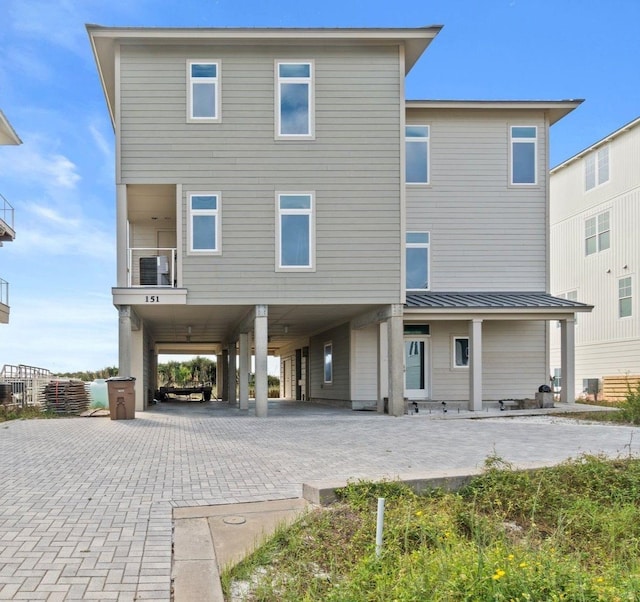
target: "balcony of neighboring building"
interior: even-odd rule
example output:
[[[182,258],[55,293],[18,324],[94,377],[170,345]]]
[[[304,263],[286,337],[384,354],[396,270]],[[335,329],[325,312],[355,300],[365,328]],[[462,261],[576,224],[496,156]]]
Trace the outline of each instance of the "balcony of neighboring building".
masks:
[[[0,193],[0,242],[9,242],[15,240],[14,219],[14,208]]]
[[[0,324],[7,324],[9,321],[10,308],[9,305],[9,283],[0,277]]]

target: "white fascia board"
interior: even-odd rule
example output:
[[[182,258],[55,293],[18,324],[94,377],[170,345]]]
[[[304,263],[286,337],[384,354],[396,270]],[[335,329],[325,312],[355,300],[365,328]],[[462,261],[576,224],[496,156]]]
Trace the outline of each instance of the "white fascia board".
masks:
[[[22,141],[17,134],[2,111],[0,109],[0,145],[18,145],[22,144]]]

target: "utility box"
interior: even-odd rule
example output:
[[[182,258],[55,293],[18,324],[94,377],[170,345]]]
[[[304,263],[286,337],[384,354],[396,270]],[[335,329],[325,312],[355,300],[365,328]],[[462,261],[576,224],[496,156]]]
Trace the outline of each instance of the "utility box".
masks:
[[[535,395],[536,403],[537,407],[542,408],[554,408],[553,397],[553,393],[549,392],[536,392]]]
[[[135,377],[113,377],[106,380],[107,383],[110,415],[111,420],[127,420],[135,418]]]

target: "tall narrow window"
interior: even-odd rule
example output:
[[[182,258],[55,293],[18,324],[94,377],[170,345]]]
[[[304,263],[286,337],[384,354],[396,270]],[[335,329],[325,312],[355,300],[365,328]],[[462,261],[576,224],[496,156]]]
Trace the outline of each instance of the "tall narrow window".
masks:
[[[220,253],[219,196],[218,194],[201,194],[189,194],[190,226],[190,251],[196,253]]]
[[[411,184],[428,184],[430,176],[429,163],[429,156],[430,130],[429,126],[409,125],[405,129],[406,183]]]
[[[324,374],[323,379],[325,384],[331,384],[333,379],[333,369],[332,346],[332,342],[324,343],[323,359],[324,357]]]
[[[278,218],[277,225],[277,247],[278,251],[277,266],[281,269],[299,269],[308,271],[313,269],[314,261],[313,194],[307,193],[303,194],[277,194],[277,203]]]
[[[298,138],[303,137],[310,138],[314,137],[313,96],[313,66],[311,62],[276,62],[277,87],[276,110],[276,138]]]
[[[406,290],[429,290],[429,266],[430,234],[427,232],[406,232]]]
[[[511,136],[511,184],[518,185],[537,184],[537,126],[513,126],[510,128]]]
[[[620,278],[618,282],[618,301],[619,317],[622,318],[632,316],[632,281],[631,277]]]
[[[609,179],[609,145],[606,145],[585,156],[584,160],[585,172],[585,190],[588,191],[608,181]]]
[[[469,366],[469,337],[453,337],[453,365],[457,368],[465,368]]]
[[[607,211],[585,220],[585,254],[590,255],[610,248],[610,213]]]
[[[188,88],[187,92],[188,100],[188,110],[187,117],[189,121],[220,121],[219,94],[219,62],[213,62],[187,61]]]

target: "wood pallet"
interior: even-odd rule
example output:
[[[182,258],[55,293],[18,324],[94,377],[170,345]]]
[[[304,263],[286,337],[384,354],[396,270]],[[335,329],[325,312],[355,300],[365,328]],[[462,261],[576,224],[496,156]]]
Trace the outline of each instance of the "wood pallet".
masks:
[[[52,411],[59,414],[79,414],[87,410],[89,406],[89,396],[84,382],[79,380],[64,380],[52,380],[44,387],[43,394],[43,404],[46,410]]]
[[[621,375],[616,376],[604,376],[602,379],[602,395],[603,399],[609,402],[618,402],[624,400],[628,392],[630,387],[632,391],[636,389],[640,383],[640,375]]]

